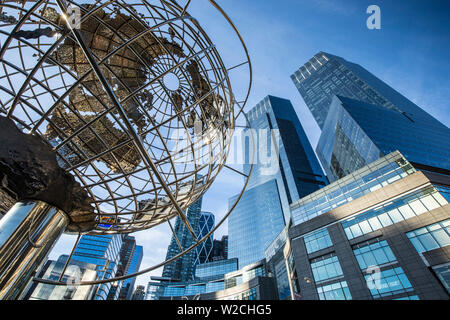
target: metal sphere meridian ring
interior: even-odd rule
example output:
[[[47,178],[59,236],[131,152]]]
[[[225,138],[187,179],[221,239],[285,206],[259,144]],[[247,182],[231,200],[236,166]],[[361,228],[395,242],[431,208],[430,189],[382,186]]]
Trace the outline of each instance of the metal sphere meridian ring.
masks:
[[[0,115],[12,119],[23,132],[41,137],[56,152],[59,166],[72,175],[88,193],[95,217],[89,231],[92,234],[127,233],[151,228],[178,215],[189,226],[183,211],[203,195],[225,165],[232,135],[239,117],[247,100],[251,84],[251,65],[245,45],[231,21],[214,1],[210,1],[230,23],[244,48],[248,70],[250,81],[244,99],[238,104],[232,89],[229,70],[225,65],[215,46],[197,21],[186,12],[189,2],[183,7],[170,0],[136,1],[106,1],[24,0],[20,1],[0,1],[0,30]]]

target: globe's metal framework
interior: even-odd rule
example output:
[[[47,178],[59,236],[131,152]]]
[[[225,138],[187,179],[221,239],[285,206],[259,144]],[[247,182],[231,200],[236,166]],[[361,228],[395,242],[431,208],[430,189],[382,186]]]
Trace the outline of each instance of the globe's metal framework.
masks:
[[[12,1],[2,0],[0,4],[0,114],[14,120],[24,133],[41,137],[56,152],[59,165],[74,176],[90,197],[95,217],[91,225],[81,227],[71,220],[66,232],[88,232],[92,234],[127,233],[147,229],[166,222],[178,215],[186,225],[197,243],[171,259],[136,274],[84,284],[102,283],[127,278],[155,269],[193,249],[217,229],[234,208],[240,197],[214,229],[202,239],[197,239],[184,214],[184,210],[205,193],[224,166],[248,179],[248,175],[226,165],[231,138],[249,94],[251,85],[251,64],[244,42],[229,18],[214,1],[208,0],[228,21],[236,33],[245,53],[243,62],[227,68],[214,45],[197,20],[188,14],[189,0],[183,7],[171,0],[95,1],[72,1],[58,0]],[[249,78],[249,84],[242,99],[237,99],[232,88],[229,70],[243,67]],[[184,138],[184,147],[179,149],[180,135]],[[64,284],[59,281],[47,283]]]

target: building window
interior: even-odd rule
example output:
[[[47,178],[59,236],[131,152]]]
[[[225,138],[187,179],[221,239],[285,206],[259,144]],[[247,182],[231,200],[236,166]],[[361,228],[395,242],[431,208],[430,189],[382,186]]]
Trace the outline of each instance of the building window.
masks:
[[[450,219],[448,219],[422,228],[420,228],[407,233],[406,234],[418,252],[420,253],[428,251],[446,246],[450,244]]]
[[[297,273],[295,268],[295,264],[292,252],[290,252],[288,256],[287,262],[290,278],[289,280],[292,285],[293,291],[294,296],[299,296],[300,294],[300,287],[298,278]]]
[[[202,285],[188,285],[186,286],[184,295],[187,296],[200,294],[205,293],[205,286],[204,284]]]
[[[420,300],[418,296],[416,295],[409,295],[404,297],[393,299],[394,300]]]
[[[304,237],[304,240],[308,254],[315,252],[328,247],[332,246],[332,242],[331,240],[327,229],[322,229],[310,235]]]
[[[167,297],[174,296],[184,296],[185,294],[185,287],[183,286],[176,287],[172,287],[168,286],[170,287],[166,287],[164,292],[164,296],[169,296]]]
[[[445,264],[434,266],[432,268],[434,272],[443,285],[446,289],[449,294],[450,294],[450,263],[445,263]]]
[[[247,282],[259,276],[265,276],[265,271],[263,266],[260,266],[258,267],[244,272],[242,276],[242,282]]]
[[[206,287],[205,291],[206,293],[213,292],[223,290],[225,289],[224,281],[214,281],[206,283]]]
[[[423,189],[416,191],[376,208],[360,214],[347,220],[342,223],[345,232],[349,240],[396,223],[432,210],[446,204],[442,202],[443,196],[433,187],[427,187]]]
[[[379,298],[391,295],[407,292],[414,291],[412,286],[401,267],[397,267],[371,274],[365,275],[366,282],[369,289],[371,293],[374,298]]]
[[[353,247],[353,251],[361,269],[364,270],[371,266],[380,266],[391,262],[395,262],[396,258],[389,246],[386,240],[380,241],[378,238],[358,244]]]
[[[342,270],[337,257],[333,254],[329,254],[312,260],[311,262],[311,266],[315,281],[318,282],[322,281],[336,278],[342,276],[343,274]]]
[[[323,286],[317,287],[317,290],[320,300],[351,300],[352,298],[346,282],[347,281],[341,281],[343,282],[339,282]]]
[[[256,290],[257,289],[253,288],[248,291],[243,293],[242,294],[242,300],[257,300],[257,295]]]

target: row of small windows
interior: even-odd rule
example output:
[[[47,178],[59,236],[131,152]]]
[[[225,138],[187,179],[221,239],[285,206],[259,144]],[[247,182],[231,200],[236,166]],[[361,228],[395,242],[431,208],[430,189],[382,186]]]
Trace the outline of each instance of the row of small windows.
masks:
[[[393,267],[386,270],[366,274],[365,279],[368,287],[371,293],[374,298],[379,298],[391,295],[399,294],[413,291],[413,287],[401,267]],[[419,253],[450,245],[450,219],[442,221],[410,232],[406,234],[416,249]],[[389,263],[397,263],[396,258],[386,240],[381,240],[377,238],[353,246],[353,251],[360,267],[363,271],[374,266],[380,267]],[[312,260],[311,267],[316,282],[328,280],[332,280],[343,275],[337,256],[332,253]],[[321,300],[345,300],[352,299],[345,281],[317,287],[317,291]],[[414,295],[408,296],[396,300],[419,300],[418,296]],[[446,282],[441,280],[445,285],[449,285]]]
[[[404,293],[413,291],[413,288],[401,267],[394,267],[389,269],[372,273],[368,273],[364,275],[368,287],[373,298],[377,299],[382,297]],[[337,257],[332,254],[319,259],[319,261],[312,261],[311,265],[316,282],[326,280],[331,280],[342,275],[342,270],[338,261]],[[342,281],[325,285],[317,286],[317,292],[321,300],[348,300],[352,299],[346,281]],[[382,252],[381,262],[396,261],[395,257],[385,241],[381,241],[373,244],[366,245],[365,247],[357,248],[355,253],[360,259],[363,254],[367,257],[370,255],[366,252],[371,252],[373,259]],[[367,263],[360,263],[361,269],[366,268]],[[363,252],[357,251],[363,248],[370,251]],[[419,297],[413,296],[414,299]]]
[[[422,228],[417,229],[406,234],[417,251],[420,253],[443,247],[450,245],[450,219],[442,221]]]
[[[406,292],[413,291],[413,288],[401,267],[393,267],[386,270],[380,271],[380,267],[389,263],[397,263],[397,259],[388,244],[386,240],[373,239],[354,246],[353,251],[360,267],[362,271],[366,270],[365,275],[366,284],[370,291],[373,298],[380,298],[386,296],[398,294]],[[371,267],[376,267],[376,269],[368,269]]]
[[[379,241],[379,238],[374,240],[364,242],[355,246],[353,250],[355,256],[361,269],[364,270],[371,266],[380,266],[391,262],[395,262],[396,258],[389,246],[386,240]]]
[[[380,207],[370,210],[342,223],[345,232],[349,240],[393,224],[421,214],[447,204],[447,202],[441,194],[436,191],[433,187],[427,187],[427,188],[417,191],[400,198]]]
[[[202,264],[198,265],[196,269],[196,276],[199,277],[206,277],[210,276],[223,275],[227,273],[232,272],[237,270],[237,261],[232,261],[232,263],[225,263],[227,264],[222,263],[215,265],[207,265],[203,266]]]
[[[352,298],[346,281],[342,281],[335,283],[331,284],[317,287],[317,290],[319,297],[320,300],[351,300]]]
[[[189,296],[219,291],[224,289],[224,285],[223,281],[218,281],[216,282],[212,282],[205,284],[197,284],[182,286],[169,286],[164,288],[163,296],[168,297],[176,297]],[[239,295],[234,296],[233,299],[238,300],[256,300],[257,296],[256,288],[253,288]],[[155,294],[158,290],[156,285],[154,290]]]
[[[328,247],[332,246],[332,242],[331,240],[327,229],[322,229],[310,235],[304,237],[304,240],[308,254],[315,252]]]
[[[414,172],[409,165],[404,165],[395,162],[391,162],[375,170],[363,173],[351,181],[339,186],[336,190],[327,192],[322,196],[312,200],[307,199],[301,201],[299,206],[292,209],[292,214],[295,225],[313,218],[319,215],[327,212],[335,208],[360,197],[370,192],[383,187],[396,181]]]
[[[334,279],[343,275],[343,272],[339,263],[337,256],[333,254],[327,254],[329,255],[322,256],[311,261],[311,267],[315,281],[317,282]]]

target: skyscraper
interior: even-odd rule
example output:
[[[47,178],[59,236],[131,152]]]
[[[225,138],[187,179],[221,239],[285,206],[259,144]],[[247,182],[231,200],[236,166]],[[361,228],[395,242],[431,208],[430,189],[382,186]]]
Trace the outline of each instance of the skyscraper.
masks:
[[[444,141],[450,141],[450,129],[382,81],[360,66],[328,53],[319,52],[291,76],[293,81],[322,130],[322,134],[316,151],[329,179],[334,181],[393,151],[398,150],[412,163],[418,168],[435,171],[439,170],[448,174],[450,167],[450,145]]]
[[[71,259],[92,264],[96,266],[97,276],[96,280],[100,280],[112,278],[116,275],[118,269],[120,258],[120,252],[123,242],[123,235],[119,234],[114,234],[110,235],[83,235],[77,245]],[[96,291],[93,300],[106,300],[112,285],[111,283],[105,283],[96,286]],[[117,289],[116,292],[115,301],[117,299],[119,292]]]
[[[191,251],[183,255],[177,259],[165,265],[163,271],[162,276],[165,277],[185,281],[192,280],[194,276],[197,251],[192,249]],[[179,217],[177,217],[174,228],[174,232],[180,244],[173,235],[167,251],[166,260],[167,260],[172,258],[180,253],[179,244],[184,250],[190,247],[196,242],[186,226]],[[186,217],[192,229],[198,238],[199,222],[200,222],[202,202],[202,197],[186,209]]]
[[[123,240],[123,244],[120,253],[120,264],[118,269],[117,276],[125,275],[133,273],[139,270],[140,265],[143,257],[143,247],[136,245],[136,241],[133,236],[125,235]],[[130,300],[133,293],[136,277],[124,280],[120,289],[119,300]],[[115,297],[111,294],[110,292],[110,297]]]
[[[214,239],[213,243],[213,247],[212,260],[210,261],[214,261],[228,259],[228,235],[223,235],[225,236],[222,236],[221,240]]]
[[[213,234],[209,237],[198,246],[196,248],[196,256],[195,265],[202,264],[212,260],[213,248]],[[197,235],[198,238],[201,239],[207,235],[215,226],[215,217],[213,213],[209,212],[202,211],[200,216]]]
[[[391,87],[368,71],[359,65],[348,61],[340,57],[324,52],[319,52],[311,59],[290,76],[302,96],[308,108],[310,109],[320,128],[323,128],[326,119],[333,95],[338,95],[362,101],[370,104],[379,105],[389,109],[395,110],[408,116],[413,116],[420,118],[430,126],[438,128],[446,128],[443,124]]]
[[[289,204],[327,184],[327,182],[293,107],[289,100],[275,97],[269,95],[248,112],[247,116],[252,130],[256,136],[256,148],[257,158],[252,171],[247,189],[244,193],[228,220],[229,238],[229,258],[239,258],[239,268],[264,258],[264,250],[281,231],[290,217]],[[242,143],[245,147],[247,161],[249,158],[250,150],[248,135],[244,134]],[[244,166],[244,173],[249,173],[250,164]],[[234,203],[237,197],[229,198],[230,205]]]

